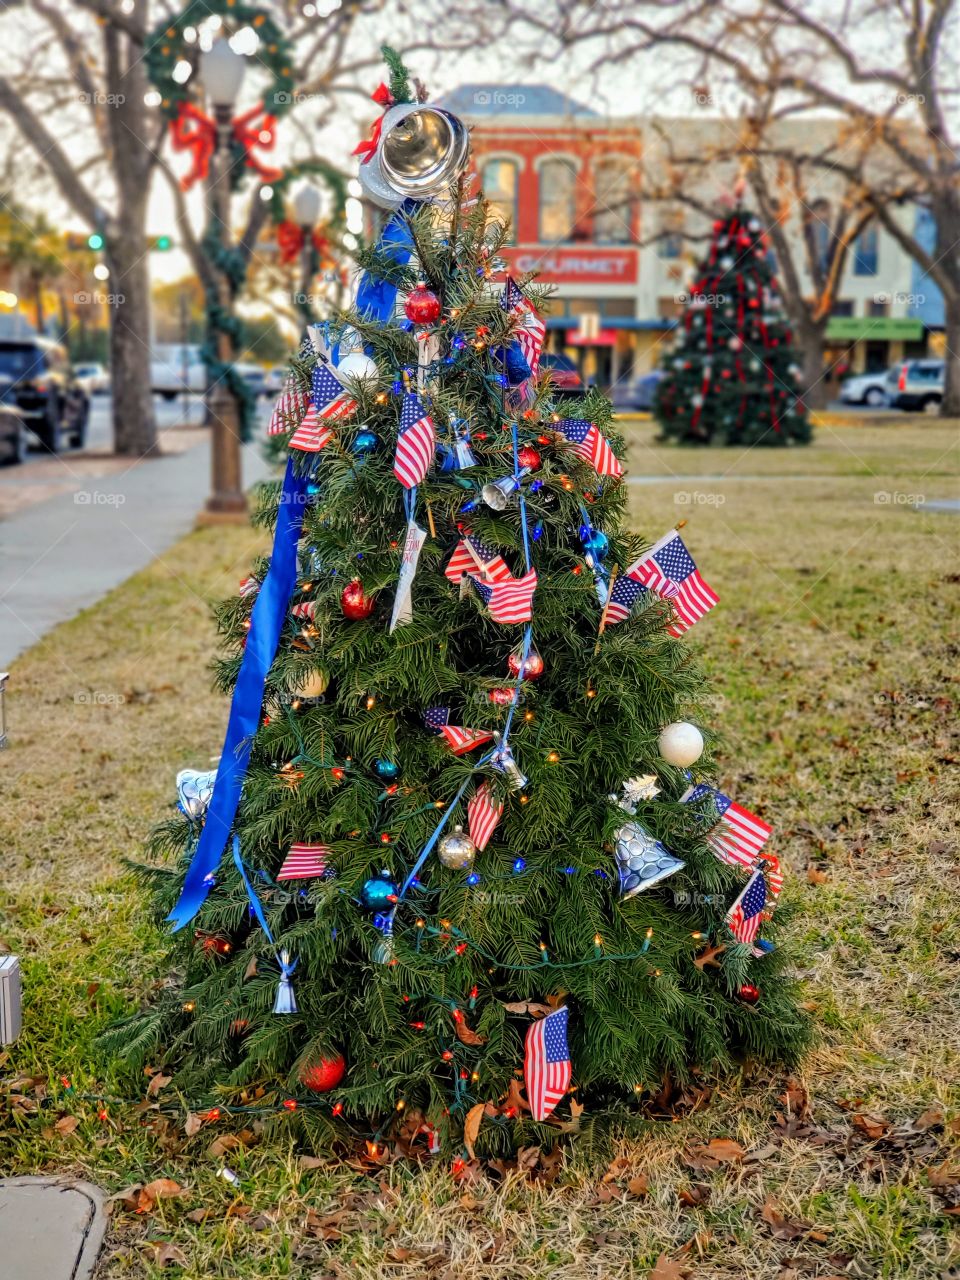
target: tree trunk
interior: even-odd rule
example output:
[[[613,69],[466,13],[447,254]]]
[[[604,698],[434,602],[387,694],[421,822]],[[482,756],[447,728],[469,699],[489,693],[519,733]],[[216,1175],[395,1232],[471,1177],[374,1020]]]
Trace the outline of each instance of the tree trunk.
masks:
[[[826,327],[826,320],[821,323],[808,322],[794,327],[794,340],[798,355],[798,362],[801,366],[800,382],[804,401],[808,409],[819,409],[827,404],[829,388],[824,365],[824,342]]]
[[[148,261],[144,251],[144,208],[135,205],[123,211],[127,215],[107,239],[104,255],[111,274],[106,284],[110,291],[109,304],[110,360],[113,397],[112,418],[115,452],[120,455],[140,457],[157,452],[157,435],[151,384],[151,335]]]
[[[955,297],[945,296],[945,383],[944,394],[941,406],[941,415],[947,417],[960,417],[960,291]]]

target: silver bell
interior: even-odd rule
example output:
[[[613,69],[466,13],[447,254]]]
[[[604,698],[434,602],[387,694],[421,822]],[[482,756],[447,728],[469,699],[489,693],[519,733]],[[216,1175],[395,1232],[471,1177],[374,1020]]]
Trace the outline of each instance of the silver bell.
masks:
[[[508,743],[501,743],[500,734],[494,734],[496,746],[490,760],[491,766],[504,775],[511,790],[520,790],[525,786],[528,780],[518,766]]]
[[[469,148],[469,134],[461,120],[450,112],[426,104],[398,104],[387,112],[384,118],[377,158],[383,178],[403,197],[426,199],[436,196],[454,183],[466,167]]]
[[[671,853],[638,822],[632,821],[623,825],[616,833],[615,855],[619,877],[620,895],[625,900],[631,898],[667,878],[684,867],[685,863]]]
[[[532,470],[528,467],[523,467],[518,474],[505,476],[496,481],[485,484],[481,491],[481,496],[484,503],[496,511],[504,510],[513,494],[519,490],[521,479]]]

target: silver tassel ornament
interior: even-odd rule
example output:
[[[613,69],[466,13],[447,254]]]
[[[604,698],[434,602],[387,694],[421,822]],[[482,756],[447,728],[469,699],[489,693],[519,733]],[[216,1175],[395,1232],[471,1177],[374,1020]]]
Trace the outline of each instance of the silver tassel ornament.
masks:
[[[278,1014],[296,1014],[298,1010],[292,980],[292,975],[296,967],[297,961],[292,960],[289,951],[285,949],[280,952],[279,960],[281,971],[273,1013]]]

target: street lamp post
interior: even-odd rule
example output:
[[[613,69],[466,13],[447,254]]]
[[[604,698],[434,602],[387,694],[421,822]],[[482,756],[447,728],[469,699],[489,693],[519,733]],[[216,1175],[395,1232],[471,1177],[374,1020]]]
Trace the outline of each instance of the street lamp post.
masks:
[[[245,72],[245,58],[231,49],[226,39],[219,39],[201,56],[200,77],[213,111],[217,129],[217,144],[210,162],[206,191],[208,230],[215,232],[222,250],[228,250],[230,242],[231,140],[233,108]],[[236,521],[247,518],[247,506],[242,487],[241,430],[239,407],[233,392],[222,376],[213,380],[207,387],[207,414],[212,430],[211,467],[211,492],[206,505],[206,516],[216,521]],[[218,304],[223,314],[230,315],[233,310],[233,288],[228,274],[218,262],[210,258],[208,264],[215,285]],[[231,364],[234,355],[231,335],[217,325],[214,334],[217,358],[221,364]]]
[[[312,184],[304,184],[295,192],[292,203],[295,219],[300,228],[302,237],[300,290],[298,297],[299,308],[307,325],[312,321],[313,314],[310,295],[314,276],[315,250],[313,242],[313,233],[320,214],[321,200],[319,191]]]

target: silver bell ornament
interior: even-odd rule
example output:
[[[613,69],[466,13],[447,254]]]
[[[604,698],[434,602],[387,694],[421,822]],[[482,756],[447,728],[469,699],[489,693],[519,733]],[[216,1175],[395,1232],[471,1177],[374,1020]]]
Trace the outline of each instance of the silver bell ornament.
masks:
[[[629,899],[667,878],[684,867],[685,863],[673,855],[638,822],[632,821],[623,825],[616,833],[615,857],[618,871],[621,899]]]
[[[519,490],[522,478],[529,473],[530,467],[523,467],[517,474],[505,476],[496,481],[485,484],[480,492],[483,502],[494,510],[499,511],[505,510],[512,496]]]
[[[453,832],[441,839],[438,846],[438,856],[442,865],[450,869],[459,870],[469,870],[475,861],[477,850],[473,840],[463,830],[462,826],[457,825]]]
[[[504,775],[511,790],[521,790],[526,784],[528,780],[518,766],[508,743],[501,743],[499,735],[495,735],[496,747],[490,758],[490,763],[493,768]]]
[[[180,770],[176,777],[176,784],[179,806],[182,812],[190,819],[196,821],[204,817],[213,793],[216,771],[201,771],[190,769]]]
[[[461,120],[450,112],[425,104],[402,104],[389,110],[384,118],[378,155],[382,173],[386,181],[405,198],[428,199],[437,195],[452,185],[464,170],[468,158],[469,134]]]

